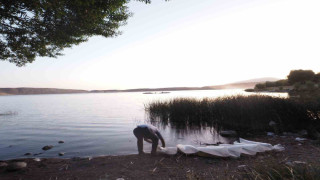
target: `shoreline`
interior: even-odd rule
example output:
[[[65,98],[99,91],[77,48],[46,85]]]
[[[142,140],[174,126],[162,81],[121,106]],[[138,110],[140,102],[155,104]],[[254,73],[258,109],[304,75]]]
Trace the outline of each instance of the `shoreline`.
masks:
[[[306,140],[302,142],[295,140],[296,136],[263,136],[249,139],[252,140],[269,143],[273,145],[278,144],[284,145],[285,150],[281,152],[270,151],[270,152],[259,153],[254,156],[245,155],[238,158],[202,157],[193,155],[189,156],[179,154],[171,156],[167,155],[162,155],[152,156],[148,154],[141,156],[137,155],[101,156],[90,158],[81,158],[77,157],[68,159],[54,158],[45,158],[35,161],[34,158],[8,160],[0,162],[10,164],[14,162],[26,162],[28,167],[15,171],[8,171],[5,167],[0,167],[0,179],[4,180],[15,179],[108,179],[115,179],[119,178],[128,179],[203,179],[224,179],[241,176],[243,172],[243,167],[253,168],[258,165],[275,164],[281,164],[285,165],[289,162],[300,162],[304,164],[315,164],[320,166],[320,146],[315,144],[315,141],[310,140]]]

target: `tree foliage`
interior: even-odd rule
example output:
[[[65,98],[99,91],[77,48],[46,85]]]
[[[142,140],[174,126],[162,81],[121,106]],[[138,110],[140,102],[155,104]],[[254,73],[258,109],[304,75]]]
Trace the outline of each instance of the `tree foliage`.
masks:
[[[289,84],[293,84],[298,82],[300,83],[304,83],[308,81],[313,81],[314,79],[315,73],[311,70],[303,70],[299,69],[301,70],[292,70],[288,76],[287,75]]]
[[[315,74],[314,78],[314,82],[319,83],[320,81],[320,73],[316,73],[318,74]]]
[[[255,89],[261,90],[262,89],[266,88],[266,84],[264,83],[260,83],[255,85]]]
[[[125,23],[130,15],[127,6],[128,0],[0,0],[0,59],[14,63],[18,66],[22,66],[35,60],[39,56],[56,57],[62,53],[60,52],[64,49],[88,40],[89,37],[96,35],[107,37],[113,37],[119,34],[118,28]],[[151,0],[138,0],[149,4]]]

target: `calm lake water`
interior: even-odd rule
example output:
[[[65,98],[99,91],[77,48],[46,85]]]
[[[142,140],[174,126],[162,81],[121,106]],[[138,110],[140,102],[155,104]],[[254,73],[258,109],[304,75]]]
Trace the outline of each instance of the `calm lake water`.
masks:
[[[116,155],[137,154],[136,140],[132,132],[136,125],[148,122],[148,118],[144,109],[144,105],[155,100],[163,100],[178,97],[194,97],[198,98],[240,94],[252,94],[239,90],[209,90],[207,91],[177,91],[166,94],[144,94],[140,92],[128,93],[108,93],[74,94],[48,95],[32,95],[0,96],[0,113],[15,112],[11,115],[0,115],[0,160],[31,157],[58,157],[58,152],[65,152],[64,158],[107,155]],[[166,142],[167,146],[175,146],[178,144],[185,144],[200,145],[200,142],[212,143],[219,141],[211,135],[209,130],[198,131],[187,133],[177,133],[177,130],[171,127],[159,127]],[[46,151],[41,150],[44,145],[53,145],[53,149]],[[287,97],[287,93],[273,93],[269,95]],[[149,144],[145,143],[144,151],[150,151],[151,147]],[[24,156],[25,152],[34,154],[30,156]],[[65,143],[59,144],[62,139]],[[36,153],[43,153],[35,156]]]

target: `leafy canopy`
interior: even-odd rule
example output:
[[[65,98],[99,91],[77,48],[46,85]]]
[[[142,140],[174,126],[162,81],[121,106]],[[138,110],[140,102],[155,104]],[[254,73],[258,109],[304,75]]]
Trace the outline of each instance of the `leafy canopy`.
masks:
[[[305,83],[307,81],[313,81],[315,76],[315,73],[311,70],[303,70],[299,69],[301,70],[293,70],[289,72],[291,73],[287,76],[288,78],[288,80],[290,84],[299,83]]]
[[[87,41],[89,37],[96,35],[107,37],[113,37],[120,34],[118,28],[123,25],[131,14],[126,6],[129,0],[0,0],[0,59],[14,63],[18,66],[22,66],[28,63],[32,63],[37,56],[56,57],[61,55],[61,51],[65,48]],[[138,0],[149,4],[151,0]]]

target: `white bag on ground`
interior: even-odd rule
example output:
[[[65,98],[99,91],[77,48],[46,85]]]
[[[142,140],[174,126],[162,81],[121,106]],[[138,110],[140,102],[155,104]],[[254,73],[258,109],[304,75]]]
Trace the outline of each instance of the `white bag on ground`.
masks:
[[[257,152],[262,152],[274,150],[279,151],[283,151],[284,147],[279,144],[274,146],[268,143],[266,143],[251,141],[240,138],[240,144],[239,142],[235,142],[232,144],[221,144],[218,146],[211,146],[197,147],[190,145],[184,145],[178,144],[177,147],[158,148],[158,152],[164,154],[173,155],[177,153],[178,151],[184,154],[190,155],[191,154],[196,154],[200,156],[206,156],[227,157],[240,157],[242,153],[243,154],[248,155],[256,155]]]

